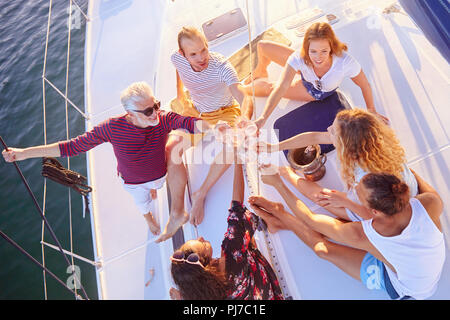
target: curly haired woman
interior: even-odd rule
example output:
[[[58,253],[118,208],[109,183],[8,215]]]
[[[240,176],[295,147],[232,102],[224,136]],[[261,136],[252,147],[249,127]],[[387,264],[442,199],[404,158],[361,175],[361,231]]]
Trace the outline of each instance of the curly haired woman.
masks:
[[[336,147],[337,155],[340,166],[340,174],[348,189],[347,193],[332,190],[324,189],[318,184],[300,177],[289,167],[280,167],[280,174],[308,198],[324,207],[332,213],[344,219],[355,221],[368,218],[367,209],[360,204],[354,188],[367,173],[382,173],[391,174],[402,180],[408,185],[411,198],[418,193],[417,181],[407,165],[404,150],[400,144],[393,130],[372,113],[361,109],[340,110],[333,123],[326,132],[309,132],[303,133],[281,142],[277,145],[260,145],[260,148],[266,147],[268,152],[299,148],[315,144],[332,144]]]
[[[254,81],[255,95],[260,96],[269,96],[262,114],[255,122],[258,128],[262,127],[282,97],[294,100],[298,100],[307,102],[325,99],[336,91],[344,79],[349,78],[360,88],[368,110],[376,114],[371,87],[358,61],[347,52],[348,48],[346,44],[340,41],[335,34],[330,24],[323,22],[316,22],[307,29],[300,49],[296,51],[291,48],[275,42],[267,41],[260,41],[257,48],[258,62],[253,74],[256,80]],[[275,85],[267,80],[267,67],[272,61],[284,67],[279,82]],[[249,96],[253,94],[253,85],[247,85],[244,89]],[[301,76],[301,80],[294,81],[294,77],[298,72]],[[379,115],[383,121],[388,122],[386,117]]]
[[[221,300],[225,299],[264,300],[278,300],[283,298],[277,278],[270,264],[256,247],[253,237],[258,225],[258,217],[242,205],[244,194],[244,183],[242,173],[242,165],[235,164],[233,199],[228,218],[228,228],[223,240],[221,257],[217,259],[212,257],[213,251],[210,242],[205,240],[201,237],[195,240],[186,241],[171,257],[171,271],[172,277],[178,289],[171,288],[170,292],[172,299],[199,300]]]

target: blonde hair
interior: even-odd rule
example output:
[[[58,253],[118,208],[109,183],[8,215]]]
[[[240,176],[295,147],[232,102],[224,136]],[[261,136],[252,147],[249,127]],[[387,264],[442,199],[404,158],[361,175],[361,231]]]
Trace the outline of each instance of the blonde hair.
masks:
[[[371,173],[382,173],[391,174],[402,179],[401,173],[403,172],[406,161],[404,150],[394,132],[390,127],[385,124],[375,115],[367,111],[360,109],[347,109],[339,112],[336,117],[337,124],[336,141],[336,148],[341,165],[341,177],[347,183],[347,187],[351,187],[355,182],[355,168],[358,166],[365,171]]]
[[[309,56],[309,48],[311,40],[323,39],[328,40],[331,49],[330,54],[331,55],[341,56],[343,51],[347,51],[348,49],[347,45],[339,40],[336,36],[330,24],[323,22],[316,22],[309,27],[306,32],[304,38],[302,46],[300,53],[300,57],[304,60],[307,65],[311,66],[312,64],[311,60]]]
[[[180,51],[184,52],[181,45],[181,41],[185,38],[192,40],[195,39],[201,39],[204,43],[207,48],[208,48],[208,44],[207,40],[205,36],[201,31],[194,27],[190,26],[186,27],[182,27],[181,31],[178,34],[178,46]]]
[[[135,82],[128,86],[121,94],[120,100],[123,106],[126,110],[133,109],[138,102],[144,101],[152,97],[153,97],[153,92],[150,86],[145,82]]]

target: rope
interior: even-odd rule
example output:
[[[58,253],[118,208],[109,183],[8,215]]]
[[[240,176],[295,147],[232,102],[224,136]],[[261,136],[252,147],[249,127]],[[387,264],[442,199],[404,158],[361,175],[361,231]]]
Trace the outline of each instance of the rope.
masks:
[[[90,21],[90,18],[86,15],[88,14],[85,14],[81,8],[75,0],[72,0],[74,4],[75,4],[78,9],[82,14],[86,20],[86,21]]]
[[[72,23],[72,0],[70,0],[69,8],[68,27],[67,53],[66,58],[66,72],[65,93],[66,98],[68,94],[69,68],[70,56],[70,46]],[[70,249],[71,255],[72,267],[74,265],[73,252],[73,235],[72,216],[72,212],[71,193],[69,188],[68,190],[69,226]],[[65,101],[65,112],[66,134],[66,140],[69,140],[69,133],[68,110],[68,103],[67,98]],[[70,170],[70,159],[71,158],[67,157],[67,169]],[[74,287],[75,293],[77,292],[76,283],[75,281],[75,289]],[[73,267],[72,268],[72,273],[75,271]]]
[[[49,80],[44,76],[43,75],[43,80],[46,82],[59,94],[70,104],[86,119],[89,119],[89,116],[82,112],[79,107],[78,107],[65,95]]]
[[[246,11],[248,27],[249,45],[249,54],[250,72],[252,87],[252,96],[253,108],[254,112],[253,113],[255,117],[256,115],[256,110],[255,89],[254,78],[253,74],[252,49],[251,31],[250,16],[248,1],[249,0],[246,0]],[[260,193],[259,172],[257,168],[257,190],[258,194]],[[257,158],[256,165],[257,167],[259,163],[259,154],[257,154]]]
[[[268,258],[270,260],[280,284],[280,288],[285,298],[290,300],[292,297],[289,292],[288,286],[276,254],[275,249],[271,243],[272,241],[267,229],[267,225],[263,219],[258,216],[258,231],[262,232],[266,246],[270,253]],[[243,166],[243,171],[251,195],[257,195],[261,194],[260,185],[260,173],[258,169],[259,161],[259,154],[257,154],[255,166],[256,166],[255,179],[253,177],[250,171],[250,162]],[[248,3],[248,0],[246,0],[246,8],[248,28],[249,42],[250,64],[250,73],[252,84],[252,91],[253,107],[255,111],[254,114],[256,114],[255,91],[253,72],[252,53],[251,36],[250,15]]]
[[[92,188],[86,184],[87,178],[76,172],[69,169],[64,168],[55,158],[50,158],[44,157],[42,164],[43,166],[42,171],[42,175],[46,178],[58,183],[64,185],[73,189],[84,197],[85,201],[85,207],[86,213],[90,213],[89,206],[89,202],[88,195],[92,190]]]
[[[255,87],[254,83],[252,55],[251,34],[251,27],[249,18],[250,18],[248,2],[248,0],[246,0],[246,11],[248,28],[249,44],[249,58],[250,68],[250,72],[252,87],[252,98],[253,106],[255,109]]]
[[[47,145],[47,140],[46,117],[46,94],[44,77],[46,73],[48,47],[50,28],[52,9],[52,0],[49,0],[49,8],[47,28],[45,47],[43,68],[42,77],[43,104],[43,124],[44,140],[44,144]],[[43,276],[44,296],[45,300],[48,300],[46,279],[45,262],[45,248],[43,244],[41,244],[42,266],[43,264]],[[48,180],[44,179],[43,202],[43,213],[45,217],[46,207],[47,182]],[[43,220],[41,226],[41,243],[44,241],[45,231],[45,225]]]
[[[66,64],[66,85],[64,94],[52,83],[46,77],[46,72],[48,48],[52,8],[52,0],[50,0],[45,47],[44,59],[44,63],[42,75],[43,104],[44,134],[44,144],[47,145],[46,112],[46,97],[45,92],[46,86],[46,82],[59,94],[65,99],[65,104],[66,139],[69,139],[68,103],[76,109],[85,119],[90,118],[78,108],[68,97],[68,85],[69,73],[70,51],[71,34],[72,24],[72,5],[75,0],[70,0],[69,8],[68,27],[67,53]],[[45,217],[47,182],[47,177],[64,185],[69,185],[84,196],[85,206],[85,212],[89,212],[89,201],[86,194],[92,190],[87,186],[84,183],[86,179],[82,176],[74,172],[70,171],[70,160],[67,159],[68,170],[64,169],[56,160],[53,161],[44,159],[43,162],[44,189],[43,206],[43,214]],[[73,234],[72,219],[72,210],[70,189],[68,189],[69,213],[69,223],[70,245],[72,273],[74,273]],[[45,252],[44,250],[45,220],[43,220],[41,230],[41,246],[43,266],[45,267]],[[44,293],[45,298],[47,301],[47,288],[46,283],[45,268],[43,269]],[[90,20],[75,1],[76,6],[88,22]],[[75,298],[77,295],[76,281],[75,283]]]
[[[71,289],[61,280],[49,270],[44,266],[41,264],[26,251],[10,238],[1,230],[0,229],[0,234],[4,239],[28,258],[34,263],[40,267],[45,272],[52,276],[53,278],[68,290],[72,293],[74,293],[77,300],[82,300],[82,297],[77,294]]]
[[[58,248],[69,267],[72,267],[67,257],[64,253],[61,245],[53,230],[48,222],[48,221],[42,210],[39,205],[27,181],[19,167],[16,162],[13,162],[13,166],[14,165],[24,184],[28,192],[32,199],[35,206],[49,231],[52,237],[57,244]],[[3,145],[6,151],[9,151],[8,147],[1,136],[0,137],[0,141]],[[82,285],[80,284],[84,295],[87,300],[89,298],[88,297]],[[77,280],[77,277],[75,273],[74,272],[74,276]]]

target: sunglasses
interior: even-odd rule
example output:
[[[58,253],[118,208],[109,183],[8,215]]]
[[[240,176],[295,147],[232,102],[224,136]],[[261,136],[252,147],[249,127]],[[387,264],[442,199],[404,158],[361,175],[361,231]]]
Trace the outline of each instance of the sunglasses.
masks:
[[[158,101],[154,103],[154,105],[143,110],[138,110],[130,109],[130,111],[141,113],[148,117],[152,115],[153,113],[153,111],[158,111],[160,107],[161,102],[159,101]]]
[[[322,84],[320,80],[316,80],[315,83],[317,89],[321,91],[322,89]]]
[[[171,261],[180,262],[185,262],[189,264],[195,265],[199,265],[203,268],[205,267],[201,264],[200,259],[197,253],[191,253],[186,259],[185,254],[185,253],[181,251],[176,251],[170,258]]]

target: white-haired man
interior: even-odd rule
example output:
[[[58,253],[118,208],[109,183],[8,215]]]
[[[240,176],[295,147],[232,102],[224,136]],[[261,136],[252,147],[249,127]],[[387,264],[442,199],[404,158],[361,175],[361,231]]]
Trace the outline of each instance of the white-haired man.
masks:
[[[170,159],[166,158],[165,150],[168,134],[174,129],[183,129],[192,133],[203,132],[210,127],[207,123],[196,118],[183,116],[170,112],[160,111],[160,102],[155,98],[149,85],[144,82],[135,82],[122,92],[121,101],[126,114],[110,118],[96,126],[92,130],[70,140],[22,149],[16,148],[10,148],[2,152],[4,159],[8,162],[23,160],[38,157],[64,157],[73,156],[87,151],[102,143],[108,142],[112,144],[117,161],[117,173],[123,184],[125,190],[132,195],[138,208],[143,215],[151,231],[155,235],[160,234],[160,225],[153,215],[154,211],[152,199],[156,196],[156,190],[162,187],[167,175],[168,185],[171,193],[172,201],[170,217],[165,229],[157,241],[163,241],[175,234],[176,230],[188,220],[189,216],[184,209],[184,192],[186,184],[186,173],[180,172],[180,166],[170,166]]]

